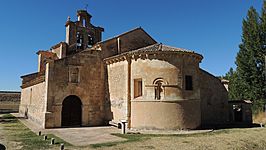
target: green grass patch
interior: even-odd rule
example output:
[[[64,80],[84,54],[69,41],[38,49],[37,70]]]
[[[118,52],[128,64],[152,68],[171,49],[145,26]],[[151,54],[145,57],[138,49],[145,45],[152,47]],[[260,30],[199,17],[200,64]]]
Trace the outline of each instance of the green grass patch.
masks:
[[[38,150],[45,149],[49,149],[55,147],[60,147],[60,143],[64,143],[66,147],[67,146],[72,146],[72,145],[64,141],[58,137],[54,136],[55,135],[49,134],[47,135],[48,139],[47,140],[43,140],[43,136],[39,136],[33,132],[29,129],[17,119],[13,116],[9,114],[2,115],[0,125],[4,128],[5,134],[8,140],[11,141],[16,142],[17,146],[16,144],[17,147],[21,147],[21,149],[33,150],[40,149]],[[55,140],[55,145],[50,145],[51,138],[54,138]]]
[[[1,119],[15,119],[15,117],[13,115],[9,114],[5,114],[1,117],[0,118]]]

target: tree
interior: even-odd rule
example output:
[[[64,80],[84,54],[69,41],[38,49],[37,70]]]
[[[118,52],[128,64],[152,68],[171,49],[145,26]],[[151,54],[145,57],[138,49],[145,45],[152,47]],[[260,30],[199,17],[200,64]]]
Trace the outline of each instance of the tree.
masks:
[[[262,82],[263,87],[262,90],[263,98],[266,102],[266,1],[264,1],[262,10],[261,21],[261,40],[262,50],[258,53],[259,57],[260,69],[262,75],[262,79],[265,79]]]
[[[254,95],[255,93],[254,97],[256,98],[256,100],[254,104],[254,108],[258,110],[262,110],[263,109],[265,104],[266,104],[266,84],[265,69],[266,45],[266,1],[264,1],[261,15],[260,20],[259,32],[260,36],[260,43],[259,48],[254,50],[254,57],[256,65],[256,71],[254,83],[255,90]]]
[[[243,20],[242,31],[242,41],[239,46],[239,51],[237,54],[236,60],[235,62],[237,66],[236,71],[231,68],[227,75],[229,79],[229,98],[238,100],[242,99],[248,99],[253,101],[253,109],[255,112],[263,110],[266,98],[265,68],[265,60],[264,62],[266,51],[266,1],[264,1],[262,12],[260,17],[255,8],[251,7],[248,12],[247,17]]]
[[[260,35],[259,20],[259,16],[255,9],[252,6],[248,12],[248,15],[246,19],[243,20],[243,24],[242,31],[243,29],[242,38],[242,42],[239,46],[239,51],[236,58],[237,72],[237,74],[240,79],[239,88],[243,90],[241,95],[242,95],[241,99],[247,99],[256,100],[257,86],[255,83],[257,83],[257,68],[255,54],[256,56],[256,51],[259,51],[260,47]]]
[[[230,81],[228,86],[229,92],[228,97],[229,95],[229,100],[241,100],[241,99],[243,96],[241,90],[242,89],[238,87],[242,86],[240,84],[241,82],[239,76],[236,71],[233,70],[233,68],[230,68],[229,72],[225,74],[226,75],[222,77],[222,78]]]

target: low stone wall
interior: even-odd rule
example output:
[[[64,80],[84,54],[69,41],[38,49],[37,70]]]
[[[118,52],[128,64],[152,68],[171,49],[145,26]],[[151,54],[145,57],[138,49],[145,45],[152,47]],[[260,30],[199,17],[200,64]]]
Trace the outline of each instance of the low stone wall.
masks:
[[[19,107],[21,94],[22,93],[18,92],[4,91],[0,91],[0,113],[6,113],[17,112],[19,111]]]

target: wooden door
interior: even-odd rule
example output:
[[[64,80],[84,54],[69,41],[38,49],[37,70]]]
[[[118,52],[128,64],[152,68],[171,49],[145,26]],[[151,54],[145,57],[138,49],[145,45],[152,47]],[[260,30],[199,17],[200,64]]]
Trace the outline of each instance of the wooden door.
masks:
[[[61,113],[62,119],[62,124],[61,122],[62,127],[70,127],[81,126],[82,118],[82,104],[80,99],[76,96],[68,96],[68,97],[64,99],[62,106],[62,115]]]

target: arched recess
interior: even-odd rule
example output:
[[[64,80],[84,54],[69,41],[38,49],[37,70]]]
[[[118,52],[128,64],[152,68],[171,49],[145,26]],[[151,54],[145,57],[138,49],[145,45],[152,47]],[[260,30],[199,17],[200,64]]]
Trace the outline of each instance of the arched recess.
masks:
[[[163,85],[167,85],[168,83],[162,78],[157,78],[153,81],[153,85],[155,85],[154,90],[155,97],[154,97],[156,100],[160,100],[164,98],[164,93],[165,89],[164,89]]]
[[[71,96],[66,97],[63,102],[62,105],[61,122],[61,126],[64,127],[68,127],[81,126],[82,120],[82,103],[79,97],[78,97],[74,95],[69,95]]]

